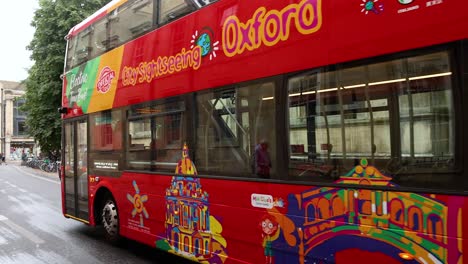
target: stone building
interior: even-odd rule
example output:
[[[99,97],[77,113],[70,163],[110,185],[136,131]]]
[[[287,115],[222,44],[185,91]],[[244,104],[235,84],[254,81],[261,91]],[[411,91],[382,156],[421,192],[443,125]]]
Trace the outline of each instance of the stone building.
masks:
[[[18,82],[6,81],[0,81],[0,152],[6,154],[7,160],[20,159],[22,152],[37,154],[37,150],[34,139],[28,135],[28,132],[25,124],[26,114],[18,108],[25,103],[22,97],[25,93],[26,86]]]

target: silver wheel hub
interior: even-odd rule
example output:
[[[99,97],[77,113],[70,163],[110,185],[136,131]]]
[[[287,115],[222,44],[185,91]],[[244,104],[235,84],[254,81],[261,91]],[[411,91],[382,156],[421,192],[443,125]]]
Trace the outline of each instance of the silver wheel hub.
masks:
[[[107,201],[103,209],[102,218],[102,222],[105,229],[108,234],[112,236],[116,236],[118,231],[118,216],[116,207],[113,201]]]

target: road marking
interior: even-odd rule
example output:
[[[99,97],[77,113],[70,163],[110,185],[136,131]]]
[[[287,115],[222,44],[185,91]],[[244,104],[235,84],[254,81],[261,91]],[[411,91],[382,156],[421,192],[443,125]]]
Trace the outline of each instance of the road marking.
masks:
[[[6,182],[6,184],[7,184],[14,188],[17,188],[17,186],[13,184],[9,183],[11,182]]]
[[[0,221],[7,225],[31,241],[36,244],[41,244],[45,242],[33,233],[27,230],[22,227],[11,221],[6,217],[2,215],[0,215]]]
[[[17,167],[14,168],[22,172],[23,173],[27,174],[32,177],[42,180],[50,182],[57,184],[60,184],[60,181],[56,181],[49,179],[48,179],[44,177],[37,176],[31,173],[25,171]]]

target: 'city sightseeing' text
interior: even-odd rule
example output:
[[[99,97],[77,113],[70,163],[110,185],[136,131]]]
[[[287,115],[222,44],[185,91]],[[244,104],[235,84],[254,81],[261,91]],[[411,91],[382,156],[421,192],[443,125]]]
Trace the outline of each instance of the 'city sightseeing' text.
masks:
[[[141,62],[137,67],[124,67],[122,71],[122,78],[123,86],[136,85],[137,83],[150,82],[156,78],[159,77],[181,71],[188,68],[196,70],[201,66],[201,48],[197,44],[193,49],[189,50],[182,49],[181,52],[173,56],[161,56],[154,60]]]

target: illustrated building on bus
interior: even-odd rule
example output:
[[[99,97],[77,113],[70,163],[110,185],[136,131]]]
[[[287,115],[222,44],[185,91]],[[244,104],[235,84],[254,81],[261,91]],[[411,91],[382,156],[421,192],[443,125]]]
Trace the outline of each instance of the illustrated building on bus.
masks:
[[[400,192],[345,188],[317,187],[289,197],[288,215],[304,216],[293,219],[299,238],[298,247],[300,259],[309,256],[324,260],[332,260],[335,253],[341,250],[358,247],[363,250],[372,251],[376,244],[387,250],[382,253],[391,256],[396,256],[402,252],[410,252],[419,261],[423,263],[461,263],[461,252],[456,239],[447,239],[461,233],[461,204],[451,203],[450,207],[431,196]],[[390,178],[383,175],[374,167],[366,165],[368,161],[364,160],[352,171],[339,179],[336,183],[382,186],[393,186]],[[356,243],[368,239],[374,240],[372,243]]]
[[[170,184],[165,193],[166,206],[165,215],[165,239],[162,241],[156,241],[156,246],[162,249],[175,252],[195,261],[213,263],[223,263],[227,259],[226,246],[226,242],[221,234],[222,230],[222,225],[210,214],[209,201],[209,194],[203,188],[199,178],[192,177],[172,176]],[[191,160],[189,156],[189,149],[185,143],[182,150],[182,157],[177,164],[175,174],[192,175],[196,175],[197,171],[195,165]]]
[[[166,225],[167,238],[171,246],[177,251],[181,251],[192,254],[198,257],[206,255],[211,251],[211,244],[210,219],[208,199],[208,194],[202,190],[199,178],[183,177],[174,176],[171,185],[166,191]]]

